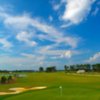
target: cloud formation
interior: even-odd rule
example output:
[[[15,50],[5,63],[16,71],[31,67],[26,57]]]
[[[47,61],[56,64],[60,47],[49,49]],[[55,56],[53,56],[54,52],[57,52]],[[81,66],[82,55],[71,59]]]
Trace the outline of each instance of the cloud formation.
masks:
[[[66,0],[66,5],[64,13],[62,17],[63,20],[72,22],[73,24],[77,24],[84,20],[86,18],[89,13],[91,9],[91,7],[95,0],[79,0],[81,1],[77,0]]]
[[[67,32],[65,33],[57,27],[53,25],[48,23],[42,19],[35,17],[31,17],[31,15],[27,13],[18,14],[14,15],[13,13],[10,13],[2,8],[0,11],[0,22],[2,22],[4,26],[5,30],[12,32],[9,35],[10,39],[13,38],[12,43],[8,40],[5,38],[1,38],[0,41],[4,48],[11,48],[12,46],[12,44],[19,43],[19,45],[17,45],[11,50],[15,50],[15,49],[20,47],[20,50],[16,51],[18,54],[18,55],[14,54],[14,56],[11,56],[12,54],[8,56],[4,56],[0,62],[1,65],[17,66],[37,66],[45,64],[49,64],[53,65],[54,64],[58,64],[58,62],[56,61],[51,60],[51,58],[56,57],[54,58],[61,59],[68,59],[72,57],[74,55],[78,55],[74,51],[75,48],[77,48],[81,40],[81,38],[77,36],[70,35],[70,33],[68,36]],[[25,47],[29,46],[30,50],[24,50],[24,48],[21,48],[21,46]],[[65,47],[67,47],[64,49],[59,49],[60,46]],[[49,20],[53,20],[51,16],[50,16]],[[45,41],[45,44],[42,44],[43,41]],[[69,50],[72,49],[74,49],[73,50]],[[16,52],[15,51],[11,51],[14,52]],[[49,42],[47,42],[48,40]],[[50,44],[48,43],[50,42]],[[12,63],[13,61],[13,65]]]
[[[18,15],[18,16],[14,16],[10,14],[7,14],[5,11],[4,13],[7,15],[7,17],[3,16],[3,14],[2,14],[3,20],[4,20],[4,24],[5,24],[5,26],[9,27],[11,29],[14,28],[14,30],[17,30],[17,31],[20,30],[20,31],[23,31],[24,30],[25,31],[25,30],[28,30],[29,32],[30,28],[29,27],[32,27],[34,29],[37,30],[37,33],[39,31],[42,32],[43,34],[40,35],[38,36],[38,35],[36,37],[40,38],[41,39],[41,37],[40,36],[44,37],[42,39],[46,39],[50,41],[56,42],[56,44],[58,44],[59,45],[60,43],[63,43],[70,46],[70,47],[74,48],[77,47],[78,43],[80,39],[76,37],[72,37],[72,36],[67,36],[65,38],[64,33],[60,32],[60,30],[58,30],[54,26],[47,24],[47,23],[36,18],[32,18],[32,17],[31,18],[29,14],[26,14],[25,13],[21,15]],[[31,46],[31,42],[29,41],[29,37],[27,37],[28,35],[23,32],[17,35],[17,38],[19,41],[24,41],[24,42],[27,41],[26,43],[30,43]],[[24,35],[27,35],[26,37],[24,36],[25,40],[21,40],[21,37],[23,38],[22,35],[24,33]],[[36,44],[34,40],[34,43],[32,43],[32,45],[34,44],[34,45]],[[26,40],[26,38],[28,39],[28,41]],[[13,27],[11,28],[11,27]],[[44,34],[44,33],[46,33]],[[2,13],[3,13],[3,12]],[[27,33],[27,32],[26,33]],[[29,34],[29,33],[28,33]]]
[[[36,46],[38,44],[36,42],[31,40],[32,36],[33,35],[27,32],[23,31],[19,33],[18,33],[16,37],[17,40],[24,42],[28,45],[31,46]]]
[[[11,42],[10,42],[5,38],[0,38],[0,44],[2,45],[3,49],[9,49],[13,46]]]
[[[100,52],[98,52],[95,54],[87,60],[87,62],[92,63],[94,63],[100,61]]]

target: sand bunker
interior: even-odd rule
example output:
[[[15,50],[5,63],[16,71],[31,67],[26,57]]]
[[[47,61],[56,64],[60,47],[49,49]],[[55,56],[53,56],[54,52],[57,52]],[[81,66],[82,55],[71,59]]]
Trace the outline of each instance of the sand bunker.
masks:
[[[41,86],[43,87],[38,87],[26,88],[20,87],[16,88],[12,88],[8,89],[12,92],[0,92],[0,95],[4,95],[13,94],[17,94],[31,90],[37,90],[46,89],[48,87],[45,86]]]

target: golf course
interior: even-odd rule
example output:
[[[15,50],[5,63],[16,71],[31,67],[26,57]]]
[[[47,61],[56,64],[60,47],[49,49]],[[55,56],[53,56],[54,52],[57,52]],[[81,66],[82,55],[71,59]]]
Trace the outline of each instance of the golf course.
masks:
[[[100,100],[100,74],[98,73],[90,73],[78,74],[74,73],[56,72],[49,73],[45,72],[38,72],[26,73],[22,72],[17,74],[25,75],[25,77],[20,77],[16,79],[16,82],[9,84],[0,84],[0,92],[6,92],[8,93],[12,91],[8,89],[12,89],[17,88],[24,89],[22,88],[26,89],[26,90],[16,94],[14,94],[0,95],[0,100],[34,100]],[[40,87],[46,87],[44,88],[38,88]],[[34,87],[38,87],[37,89]],[[33,91],[32,89],[33,87]]]

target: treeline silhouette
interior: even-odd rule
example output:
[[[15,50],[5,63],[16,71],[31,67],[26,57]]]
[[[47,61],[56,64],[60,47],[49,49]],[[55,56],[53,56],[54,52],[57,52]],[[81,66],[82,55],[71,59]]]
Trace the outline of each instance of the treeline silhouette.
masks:
[[[94,72],[100,72],[100,63],[96,63],[98,64],[92,64],[94,65],[88,64],[82,64],[70,65],[71,66],[65,65],[64,67],[65,71],[72,71],[85,70],[87,72],[93,71]]]
[[[96,72],[100,72],[100,63],[96,63],[98,64],[91,64],[93,65],[89,64],[80,64],[66,65],[62,66],[62,67],[64,70],[63,71],[71,71],[84,70],[87,72],[93,71]],[[0,73],[4,73],[17,72],[51,72],[62,71],[62,70],[57,69],[57,67],[55,66],[50,66],[45,68],[41,66],[41,68],[40,66],[38,70],[12,70],[14,71],[7,70],[0,70]]]
[[[96,63],[98,64],[91,64],[93,65],[89,64],[79,64],[69,65],[65,65],[64,67],[64,71],[67,72],[73,71],[84,70],[87,72],[92,72],[90,71],[96,72],[100,72],[100,63]],[[52,72],[61,71],[57,69],[56,66],[50,66],[52,67],[47,67],[45,70],[44,67],[40,67],[39,70],[39,72]]]
[[[35,70],[0,70],[0,73],[4,73],[15,72],[35,72]]]

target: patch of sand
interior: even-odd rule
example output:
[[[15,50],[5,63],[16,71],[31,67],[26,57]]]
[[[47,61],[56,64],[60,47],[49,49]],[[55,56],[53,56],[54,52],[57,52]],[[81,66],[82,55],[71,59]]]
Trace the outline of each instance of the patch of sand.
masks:
[[[18,94],[26,91],[33,90],[37,90],[46,89],[48,87],[45,86],[41,86],[43,87],[38,87],[26,88],[20,87],[16,88],[12,88],[8,89],[12,92],[0,92],[0,95],[4,95],[13,94]]]

